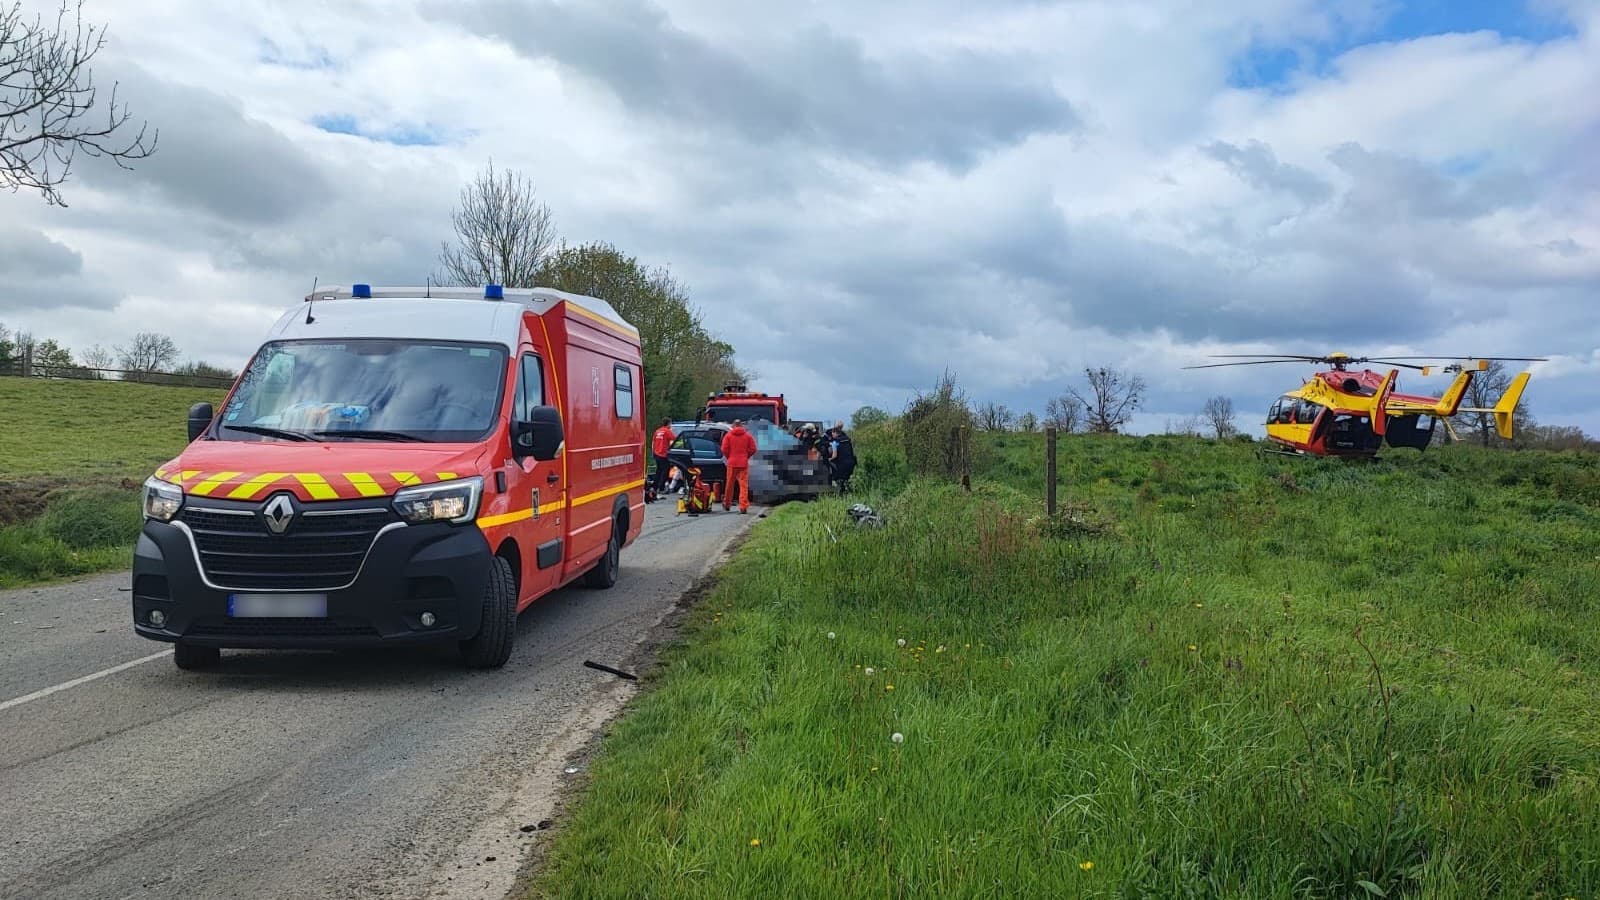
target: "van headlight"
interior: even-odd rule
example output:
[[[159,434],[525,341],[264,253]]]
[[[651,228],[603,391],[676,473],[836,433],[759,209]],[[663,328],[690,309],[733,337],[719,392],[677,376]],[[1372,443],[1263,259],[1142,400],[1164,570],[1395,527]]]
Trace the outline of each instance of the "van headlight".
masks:
[[[144,484],[143,512],[146,518],[162,522],[170,522],[182,508],[183,500],[183,492],[178,486],[152,476]]]
[[[480,476],[405,489],[395,493],[393,508],[406,523],[413,524],[442,521],[458,524],[470,522],[475,518],[482,491],[483,481]]]

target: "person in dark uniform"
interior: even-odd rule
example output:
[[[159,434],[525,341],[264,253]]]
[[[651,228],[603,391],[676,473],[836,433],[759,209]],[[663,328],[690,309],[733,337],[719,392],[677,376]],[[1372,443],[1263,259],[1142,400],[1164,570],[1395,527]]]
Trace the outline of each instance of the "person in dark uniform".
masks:
[[[849,492],[849,480],[856,465],[856,458],[851,438],[845,430],[843,421],[837,421],[829,433],[829,453],[827,457],[831,466],[833,479],[838,486],[841,495]]]

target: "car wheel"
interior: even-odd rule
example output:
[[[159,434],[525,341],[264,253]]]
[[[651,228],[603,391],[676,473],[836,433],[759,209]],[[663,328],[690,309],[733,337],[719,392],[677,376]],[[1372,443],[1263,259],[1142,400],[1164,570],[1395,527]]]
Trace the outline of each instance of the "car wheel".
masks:
[[[464,663],[471,668],[499,668],[509,660],[514,645],[517,611],[515,580],[509,562],[504,558],[497,556],[491,560],[489,576],[484,591],[479,632],[470,639],[460,642],[459,647]]]
[[[621,533],[621,522],[614,521],[606,551],[586,575],[585,584],[589,587],[597,589],[608,589],[617,583],[620,567]]]
[[[220,648],[199,646],[179,641],[174,646],[174,661],[177,667],[184,670],[202,670],[214,667],[220,663],[221,653]]]

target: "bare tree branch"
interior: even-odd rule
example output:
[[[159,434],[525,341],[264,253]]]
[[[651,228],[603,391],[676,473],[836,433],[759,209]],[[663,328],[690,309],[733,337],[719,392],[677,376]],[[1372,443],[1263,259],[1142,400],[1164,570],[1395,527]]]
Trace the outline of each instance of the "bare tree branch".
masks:
[[[147,158],[155,151],[158,133],[148,133],[147,122],[127,141],[116,137],[132,116],[118,100],[114,82],[103,122],[89,118],[96,108],[97,92],[89,65],[105,43],[104,28],[83,24],[81,0],[71,9],[64,0],[51,27],[38,15],[30,22],[23,17],[21,0],[14,0],[9,7],[0,7],[0,185],[15,191],[25,188],[39,191],[49,205],[67,206],[58,188],[66,181],[77,153],[112,159],[120,168],[131,169],[126,161]]]
[[[1231,398],[1218,395],[1207,400],[1202,411],[1202,417],[1210,427],[1215,438],[1219,440],[1226,439],[1238,432],[1233,420],[1235,415]]]
[[[442,281],[460,285],[498,284],[509,287],[532,287],[544,262],[557,240],[552,212],[547,205],[537,200],[533,186],[519,172],[509,171],[497,176],[491,160],[486,170],[461,191],[460,206],[452,215],[457,245],[441,245]]]
[[[1090,432],[1114,433],[1131,419],[1133,412],[1140,407],[1145,389],[1143,378],[1105,367],[1085,369],[1089,390],[1087,397],[1069,386],[1068,391],[1084,408]]]

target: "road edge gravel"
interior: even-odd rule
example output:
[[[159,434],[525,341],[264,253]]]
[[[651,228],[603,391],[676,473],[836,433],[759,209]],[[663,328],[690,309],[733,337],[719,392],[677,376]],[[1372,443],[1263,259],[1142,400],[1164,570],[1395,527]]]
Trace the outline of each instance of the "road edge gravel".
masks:
[[[694,582],[656,619],[616,665],[640,678],[632,682],[599,671],[593,700],[576,712],[543,751],[534,765],[510,787],[503,802],[485,813],[444,864],[422,874],[426,896],[440,900],[492,897],[521,898],[538,875],[554,838],[560,833],[573,801],[584,793],[588,785],[588,764],[599,750],[611,724],[626,713],[629,703],[645,689],[663,648],[677,641],[677,629],[690,610],[715,587],[721,570],[749,538],[754,526],[770,512],[765,509],[730,531],[708,558]]]

